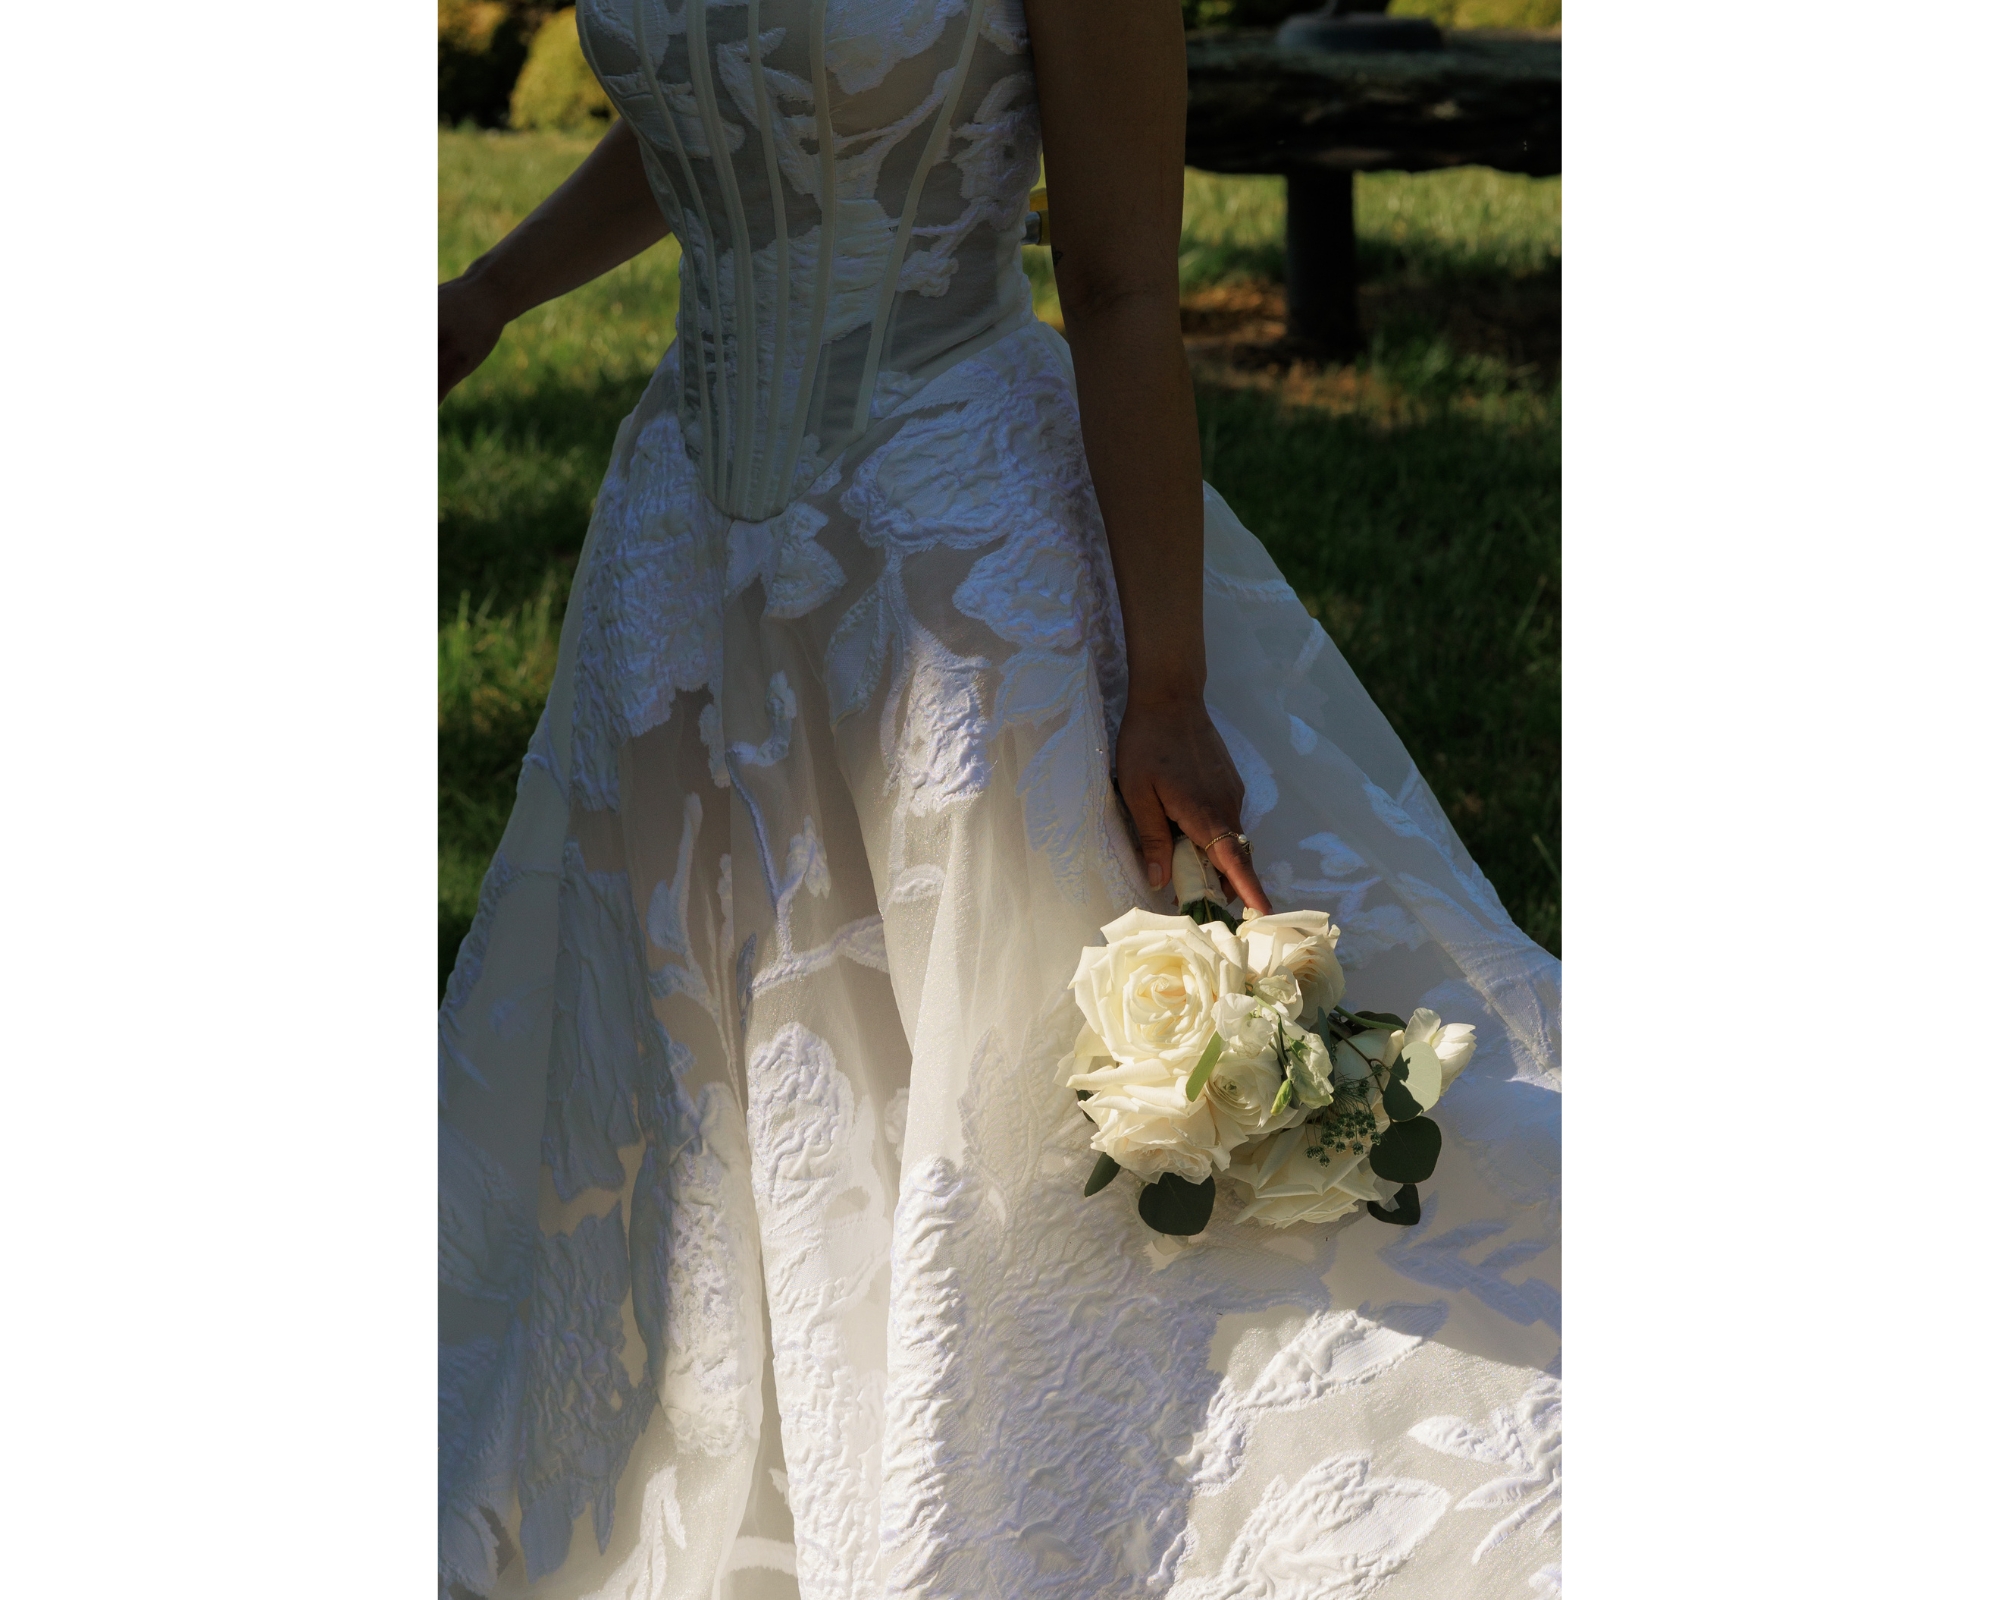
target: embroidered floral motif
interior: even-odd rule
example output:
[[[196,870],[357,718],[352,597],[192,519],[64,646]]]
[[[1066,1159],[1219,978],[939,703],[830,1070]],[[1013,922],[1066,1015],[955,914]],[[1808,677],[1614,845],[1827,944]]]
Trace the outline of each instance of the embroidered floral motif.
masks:
[[[785,1410],[788,1487],[802,1588],[814,1594],[865,1596],[880,1593],[875,1512],[880,1490],[883,1376],[855,1345],[854,1313],[883,1295],[890,1261],[887,1195],[871,1156],[874,1139],[856,1136],[873,1118],[824,1040],[793,1022],[752,1055],[750,1132],[756,1193],[764,1227],[775,1373]]]
[[[1503,1469],[1503,1473],[1465,1495],[1456,1505],[1459,1510],[1509,1509],[1493,1525],[1473,1553],[1476,1563],[1540,1513],[1537,1532],[1547,1534],[1559,1524],[1561,1512],[1561,1397],[1559,1381],[1546,1377],[1536,1380],[1513,1406],[1494,1410],[1483,1427],[1456,1417],[1431,1417],[1410,1430],[1410,1436],[1440,1452]],[[1553,1573],[1554,1587],[1559,1594],[1560,1569],[1543,1569]]]
[[[1190,1587],[1185,1600],[1359,1600],[1375,1592],[1404,1565],[1443,1514],[1449,1498],[1443,1490],[1420,1480],[1373,1477],[1366,1452],[1330,1456],[1290,1485],[1283,1477],[1273,1479],[1232,1545],[1218,1578]]]

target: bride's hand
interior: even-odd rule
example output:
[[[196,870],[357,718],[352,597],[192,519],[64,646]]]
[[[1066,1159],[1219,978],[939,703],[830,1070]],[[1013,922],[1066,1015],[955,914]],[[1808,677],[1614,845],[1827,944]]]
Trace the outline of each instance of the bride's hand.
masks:
[[[1250,912],[1264,914],[1271,909],[1246,851],[1235,840],[1245,787],[1199,695],[1129,703],[1117,738],[1116,779],[1136,829],[1150,884],[1156,889],[1171,881],[1174,824],[1199,846],[1218,840],[1207,853],[1209,860]]]
[[[439,346],[439,401],[486,359],[497,343],[507,320],[494,295],[464,276],[439,285],[438,320]]]

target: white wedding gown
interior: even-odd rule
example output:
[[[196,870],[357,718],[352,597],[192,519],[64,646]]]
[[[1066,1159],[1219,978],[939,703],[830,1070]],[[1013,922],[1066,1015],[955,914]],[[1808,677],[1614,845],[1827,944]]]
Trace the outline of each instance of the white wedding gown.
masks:
[[[1244,819],[1273,899],[1332,913],[1355,1006],[1430,1007],[1480,1027],[1476,1061],[1437,1109],[1447,1143],[1416,1228],[1370,1219],[1277,1231],[1237,1223],[1228,1183],[1206,1232],[1183,1244],[1145,1229],[1129,1177],[1086,1202],[1089,1127],[1055,1068],[1079,1026],[1066,984],[1101,923],[1150,904],[1107,768],[1124,688],[1121,626],[1062,339],[1033,318],[1018,251],[1039,149],[1031,54],[1016,0],[583,0],[584,48],[644,154],[684,253],[678,338],[618,439],[574,584],[553,691],[441,1014],[441,1592],[454,1596],[1019,1600],[1536,1596],[1559,1588],[1558,964],[1513,925],[1390,728],[1254,538],[1210,490],[1205,574],[1211,707],[1248,788]]]

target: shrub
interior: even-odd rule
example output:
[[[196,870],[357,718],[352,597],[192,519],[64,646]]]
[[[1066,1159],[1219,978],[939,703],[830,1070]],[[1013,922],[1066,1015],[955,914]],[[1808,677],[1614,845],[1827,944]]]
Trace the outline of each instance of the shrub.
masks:
[[[510,122],[515,129],[576,129],[603,125],[611,119],[611,105],[584,58],[578,38],[575,9],[571,6],[549,16],[536,33],[512,94]]]
[[[527,39],[530,32],[519,10],[501,0],[439,0],[438,87],[440,121],[451,126],[468,120],[484,126],[502,126],[507,114],[508,98],[528,52]]]

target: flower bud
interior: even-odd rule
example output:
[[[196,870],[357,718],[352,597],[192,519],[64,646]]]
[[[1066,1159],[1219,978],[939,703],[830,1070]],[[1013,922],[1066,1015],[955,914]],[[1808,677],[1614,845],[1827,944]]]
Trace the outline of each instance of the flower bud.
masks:
[[[1172,881],[1176,908],[1184,907],[1192,902],[1207,899],[1222,903],[1225,898],[1202,856],[1187,836],[1183,835],[1175,840],[1172,861]]]

